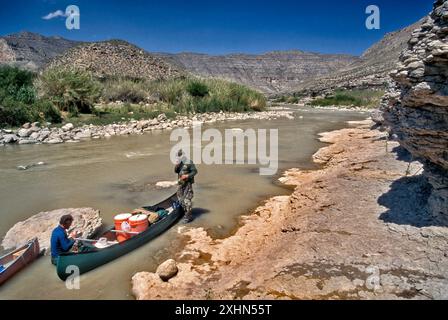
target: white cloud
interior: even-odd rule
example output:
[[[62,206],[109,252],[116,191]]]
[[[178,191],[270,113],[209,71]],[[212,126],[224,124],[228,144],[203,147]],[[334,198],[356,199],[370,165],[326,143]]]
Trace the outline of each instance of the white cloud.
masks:
[[[52,12],[43,17],[41,18],[45,20],[50,20],[54,18],[61,17],[66,17],[66,15],[62,10],[58,10],[54,12]]]

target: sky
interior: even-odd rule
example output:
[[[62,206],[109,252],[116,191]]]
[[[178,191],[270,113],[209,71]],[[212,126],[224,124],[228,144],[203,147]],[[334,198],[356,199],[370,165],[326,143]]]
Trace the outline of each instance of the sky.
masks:
[[[24,31],[36,32],[48,36],[55,35],[74,40],[91,41],[114,39],[123,39],[152,52],[196,52],[212,54],[245,53],[257,54],[278,50],[300,50],[327,53],[339,53],[359,55],[389,32],[395,31],[416,22],[431,11],[433,0],[427,0],[306,0],[257,0],[166,0],[162,1],[140,0],[117,1],[113,0],[0,0],[0,35],[4,35]],[[80,30],[68,30],[65,25],[66,17],[62,17],[68,5],[78,5],[80,12]],[[364,24],[368,16],[365,12],[368,5],[377,5],[380,10],[380,30],[368,30]]]

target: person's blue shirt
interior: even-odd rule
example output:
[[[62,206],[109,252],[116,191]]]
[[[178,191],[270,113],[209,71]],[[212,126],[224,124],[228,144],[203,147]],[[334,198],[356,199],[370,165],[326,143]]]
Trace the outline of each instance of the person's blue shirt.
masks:
[[[54,258],[58,257],[61,253],[68,252],[71,248],[73,245],[75,241],[68,238],[67,234],[65,230],[62,226],[59,225],[59,226],[54,229],[51,236],[51,256]]]

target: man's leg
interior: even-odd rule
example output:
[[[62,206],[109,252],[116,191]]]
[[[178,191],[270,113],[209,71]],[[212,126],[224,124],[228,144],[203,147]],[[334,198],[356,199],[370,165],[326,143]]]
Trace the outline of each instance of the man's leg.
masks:
[[[184,218],[186,222],[189,222],[193,220],[192,213],[192,202],[194,194],[193,192],[193,188],[191,183],[188,183],[185,187],[184,192],[183,203],[183,207],[185,214]]]

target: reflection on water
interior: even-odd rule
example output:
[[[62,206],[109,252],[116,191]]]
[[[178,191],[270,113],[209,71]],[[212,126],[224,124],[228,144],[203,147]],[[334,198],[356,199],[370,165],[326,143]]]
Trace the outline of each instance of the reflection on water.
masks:
[[[77,144],[7,146],[0,149],[0,237],[4,235],[15,223],[41,211],[73,207],[92,207],[100,210],[106,223],[112,223],[114,214],[128,211],[146,204],[157,203],[176,189],[158,190],[154,186],[157,181],[175,180],[176,176],[169,160],[170,147],[175,144],[169,141],[170,132],[162,132],[135,136],[115,137],[105,140],[94,140]],[[152,242],[125,256],[82,276],[80,290],[67,290],[54,271],[47,257],[41,258],[0,288],[0,299],[130,299],[130,279],[136,271],[154,271],[158,263],[171,256],[177,237],[176,226]],[[192,225],[204,227],[215,237],[224,237],[237,225],[237,217],[248,212],[269,196],[289,193],[287,189],[275,182],[275,177],[264,177],[259,175],[258,165],[198,165],[199,173],[196,180],[194,206],[196,219]],[[283,169],[294,167],[312,168],[311,155],[324,144],[317,141],[317,133],[347,126],[344,121],[364,119],[365,115],[332,111],[300,110],[295,120],[289,120],[226,122],[212,125],[219,130],[230,128],[279,128],[279,175]],[[43,161],[46,166],[37,166],[21,172],[15,167]]]

